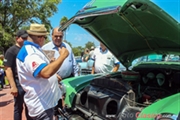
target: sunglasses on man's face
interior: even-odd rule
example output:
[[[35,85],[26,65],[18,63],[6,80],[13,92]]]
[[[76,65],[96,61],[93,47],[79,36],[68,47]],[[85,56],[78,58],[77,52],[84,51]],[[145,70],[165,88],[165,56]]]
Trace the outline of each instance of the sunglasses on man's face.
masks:
[[[38,38],[42,38],[42,37],[46,39],[48,37],[44,36],[37,36]]]
[[[54,35],[55,38],[59,38],[57,37],[62,38],[64,37],[60,35]]]

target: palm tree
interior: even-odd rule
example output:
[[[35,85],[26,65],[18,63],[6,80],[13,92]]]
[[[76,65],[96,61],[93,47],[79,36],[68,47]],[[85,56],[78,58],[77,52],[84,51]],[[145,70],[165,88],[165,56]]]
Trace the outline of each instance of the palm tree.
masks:
[[[63,16],[60,21],[60,26],[63,26],[68,20],[69,19],[65,16]],[[64,38],[66,41],[66,30],[68,29],[65,29],[64,31],[65,35],[64,33]]]

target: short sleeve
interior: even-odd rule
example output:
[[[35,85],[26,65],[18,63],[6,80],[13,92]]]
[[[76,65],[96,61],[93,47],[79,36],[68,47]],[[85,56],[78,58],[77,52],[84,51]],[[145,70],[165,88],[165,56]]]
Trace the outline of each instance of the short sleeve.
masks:
[[[91,59],[95,61],[97,53],[97,47],[92,53]]]
[[[114,64],[120,64],[119,60],[114,56],[113,55],[114,59]]]
[[[28,71],[32,73],[31,74],[35,77],[37,77],[41,70],[46,66],[47,66],[48,63],[44,60],[43,59],[42,57],[36,54],[32,54],[32,55],[27,56],[25,60],[25,65]]]
[[[4,63],[3,61],[4,66],[12,67],[16,58],[14,55],[15,54],[10,53],[12,52],[7,51],[4,58]]]

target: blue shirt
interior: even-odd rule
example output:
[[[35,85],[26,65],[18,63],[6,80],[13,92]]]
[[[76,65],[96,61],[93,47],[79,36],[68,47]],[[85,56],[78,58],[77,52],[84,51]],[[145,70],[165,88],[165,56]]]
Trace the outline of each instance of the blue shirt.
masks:
[[[61,78],[65,78],[70,76],[72,73],[74,76],[78,76],[78,72],[79,68],[76,62],[73,52],[71,48],[67,43],[63,42],[62,43],[60,47],[60,48],[64,47],[68,50],[69,54],[67,58],[66,58],[61,66],[58,71],[57,74],[61,76]],[[41,48],[44,50],[51,50],[55,51],[54,58],[56,59],[60,56],[59,51],[57,45],[56,47],[52,41],[46,44]]]

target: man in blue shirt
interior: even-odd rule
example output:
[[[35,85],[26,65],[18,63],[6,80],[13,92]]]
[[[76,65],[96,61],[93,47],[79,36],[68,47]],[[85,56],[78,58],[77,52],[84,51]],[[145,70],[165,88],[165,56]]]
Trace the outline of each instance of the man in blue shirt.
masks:
[[[48,51],[53,51],[55,52],[54,57],[56,59],[60,56],[61,56],[58,51],[58,48],[60,48],[64,47],[68,50],[69,54],[67,58],[66,58],[61,66],[57,72],[57,76],[59,80],[60,81],[66,78],[72,77],[74,76],[78,76],[79,67],[78,66],[75,59],[73,52],[71,48],[67,43],[63,42],[62,43],[63,37],[63,33],[62,31],[58,31],[58,28],[54,28],[52,32],[52,41],[51,41],[43,46],[42,49]],[[58,105],[59,106],[56,106],[55,110],[55,112],[56,110],[55,115],[59,114],[57,112],[57,107],[62,107],[64,108],[64,103],[63,101],[65,96],[64,95],[61,97],[63,98],[59,100]],[[62,91],[62,95],[63,94],[65,94],[65,90],[66,91],[62,84],[63,83],[60,83],[60,87]],[[52,58],[51,58],[49,59],[54,59]]]
[[[63,37],[63,33],[62,31],[58,31],[58,28],[54,28],[52,32],[52,41],[51,41],[43,46],[42,49],[45,50],[51,50],[55,52],[54,57],[56,60],[60,55],[58,51],[58,48],[64,47],[68,50],[69,54],[67,58],[65,60],[60,68],[57,73],[58,74],[60,79],[63,80],[63,79],[75,76],[78,76],[78,69],[79,69],[74,56],[73,52],[71,48],[67,43],[63,42],[62,43]],[[50,59],[52,59],[51,57]]]

